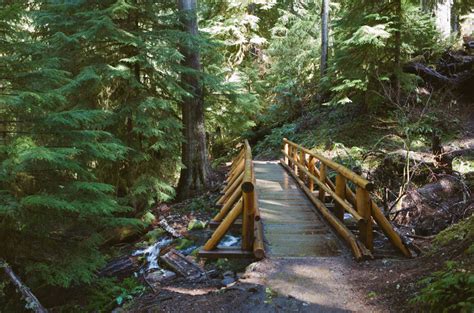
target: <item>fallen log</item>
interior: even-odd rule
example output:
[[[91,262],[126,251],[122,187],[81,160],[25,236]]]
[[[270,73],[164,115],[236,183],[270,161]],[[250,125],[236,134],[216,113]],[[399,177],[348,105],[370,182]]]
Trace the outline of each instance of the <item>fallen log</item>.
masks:
[[[436,69],[438,72],[444,75],[451,76],[457,74],[461,72],[468,71],[472,70],[474,65],[474,56],[464,55],[457,52],[451,51],[447,51],[443,55],[438,62]]]
[[[419,76],[426,82],[437,88],[451,88],[457,85],[457,80],[443,75],[435,70],[426,66],[423,64],[416,62],[406,64],[403,68],[403,71],[408,73],[415,74]]]
[[[161,219],[159,223],[160,226],[167,232],[175,238],[181,238],[182,236],[172,227],[171,227],[165,219]]]
[[[4,272],[8,278],[15,286],[17,290],[21,293],[22,297],[27,303],[26,308],[30,309],[37,313],[46,313],[48,312],[41,304],[37,298],[25,284],[21,280],[13,271],[11,267],[4,261],[0,259],[0,267],[3,268]]]
[[[159,258],[169,267],[179,274],[188,279],[193,280],[205,277],[205,272],[196,264],[188,259],[184,256],[173,249],[164,255]]]
[[[445,175],[440,177],[437,181],[415,189],[408,190],[406,195],[400,201],[395,212],[392,212],[393,219],[400,225],[413,227],[415,231],[415,235],[428,236],[436,234],[450,225],[468,216],[472,213],[470,206],[472,200],[461,179],[455,176],[449,175]]]
[[[140,265],[136,258],[131,257],[127,256],[124,256],[110,261],[103,269],[99,271],[98,275],[101,277],[117,277],[118,279],[122,279],[131,276],[132,274],[140,269]]]
[[[455,74],[456,75],[448,76],[443,74],[421,63],[417,62],[410,62],[412,63],[404,64],[403,71],[407,73],[415,74],[421,77],[425,82],[438,89],[442,88],[446,88],[451,89],[466,95],[470,95],[474,92],[472,87],[474,84],[474,72],[471,65],[465,66],[471,68]]]

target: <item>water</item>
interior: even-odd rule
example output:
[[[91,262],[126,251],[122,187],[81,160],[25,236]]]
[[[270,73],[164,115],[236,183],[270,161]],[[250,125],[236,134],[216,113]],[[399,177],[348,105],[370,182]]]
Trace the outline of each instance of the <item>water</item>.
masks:
[[[223,239],[221,241],[219,245],[220,246],[227,247],[238,246],[239,242],[240,242],[240,238],[230,235],[225,235]]]
[[[195,245],[193,245],[185,249],[178,251],[182,254],[186,256],[190,254],[196,249],[199,247]]]
[[[145,255],[148,264],[146,268],[146,271],[151,271],[157,269],[161,269],[159,265],[158,264],[158,259],[160,251],[163,247],[165,247],[173,242],[173,239],[172,239],[165,237],[154,244],[144,249],[133,252],[132,256]]]

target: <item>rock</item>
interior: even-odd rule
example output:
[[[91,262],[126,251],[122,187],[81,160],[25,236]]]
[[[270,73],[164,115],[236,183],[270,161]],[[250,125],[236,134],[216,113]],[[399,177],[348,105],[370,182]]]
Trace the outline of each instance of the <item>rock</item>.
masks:
[[[151,284],[157,283],[161,283],[172,280],[176,277],[176,273],[175,273],[171,271],[162,269],[162,270],[157,271],[153,272],[150,273],[145,276],[146,280]]]
[[[157,241],[161,237],[165,234],[165,231],[161,228],[157,228],[150,231],[145,235],[145,239],[150,243],[153,243]]]
[[[216,278],[220,275],[219,274],[217,270],[209,270],[211,271],[207,271],[206,274],[209,278]]]
[[[227,287],[228,286],[235,282],[236,281],[235,278],[227,276],[225,276],[223,280],[221,280],[222,285]]]
[[[207,225],[207,223],[196,219],[194,219],[190,221],[188,225],[188,230],[197,230],[204,229]]]

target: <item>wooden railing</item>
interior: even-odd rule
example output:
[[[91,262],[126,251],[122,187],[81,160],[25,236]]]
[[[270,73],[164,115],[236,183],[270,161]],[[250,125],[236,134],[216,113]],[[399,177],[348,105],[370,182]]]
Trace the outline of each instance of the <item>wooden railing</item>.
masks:
[[[199,253],[200,256],[208,258],[233,257],[254,257],[261,260],[264,256],[263,234],[258,205],[257,194],[255,188],[255,176],[251,148],[246,139],[242,148],[237,157],[233,160],[226,182],[222,197],[217,201],[217,205],[221,206],[220,212],[215,216],[211,222],[211,227],[216,227],[215,231]],[[231,229],[236,229],[235,225],[241,229],[241,249],[217,247],[219,243],[225,235]],[[236,221],[241,215],[241,222]]]
[[[295,179],[321,214],[337,232],[348,244],[357,260],[373,257],[373,227],[375,222],[397,249],[405,256],[411,256],[410,252],[381,210],[371,198],[370,193],[374,187],[372,183],[345,167],[319,154],[313,152],[287,139],[283,139],[283,148],[282,152],[284,156],[281,163]],[[344,223],[344,213],[350,214],[357,223],[359,232],[358,239]],[[334,201],[334,210],[329,210],[326,200],[329,196]],[[336,175],[335,182],[328,177],[331,170]],[[350,186],[355,186],[355,192]],[[318,194],[314,193],[317,188]]]

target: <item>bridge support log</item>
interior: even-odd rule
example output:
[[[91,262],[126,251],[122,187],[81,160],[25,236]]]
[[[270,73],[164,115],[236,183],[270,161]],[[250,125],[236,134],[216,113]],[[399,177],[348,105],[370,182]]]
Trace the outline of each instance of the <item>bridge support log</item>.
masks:
[[[236,204],[218,227],[204,246],[204,250],[209,251],[215,249],[220,241],[240,214],[242,214],[243,204],[242,200],[238,200],[240,201]]]
[[[233,161],[229,174],[226,180],[227,184],[223,190],[225,194],[215,203],[222,206],[220,212],[214,217],[210,224],[216,228],[210,239],[205,244],[203,248],[198,255],[206,258],[235,257],[250,258],[248,257],[264,258],[264,253],[263,234],[262,227],[255,188],[255,177],[251,149],[247,139],[238,155]],[[241,245],[240,249],[234,248],[227,248],[221,247],[217,248],[219,243],[227,232],[231,229],[235,229],[236,226],[240,226],[241,230]],[[242,220],[240,224],[236,225],[236,220],[241,214]]]
[[[218,200],[216,204],[219,205],[223,205],[227,199],[231,196],[240,185],[242,181],[243,177],[243,171],[238,177],[232,184],[233,185],[227,185],[230,186],[227,190],[223,189],[225,190],[225,194]]]
[[[228,184],[226,187],[230,185],[234,182],[234,180],[238,178],[238,174],[242,173],[244,169],[245,163],[244,159],[240,159],[239,161],[238,159],[238,164],[234,170],[234,171],[230,173],[226,180],[227,184]]]
[[[232,195],[225,203],[220,211],[212,220],[218,222],[222,221],[229,211],[239,199],[241,197],[242,193],[241,189],[237,188]]]

